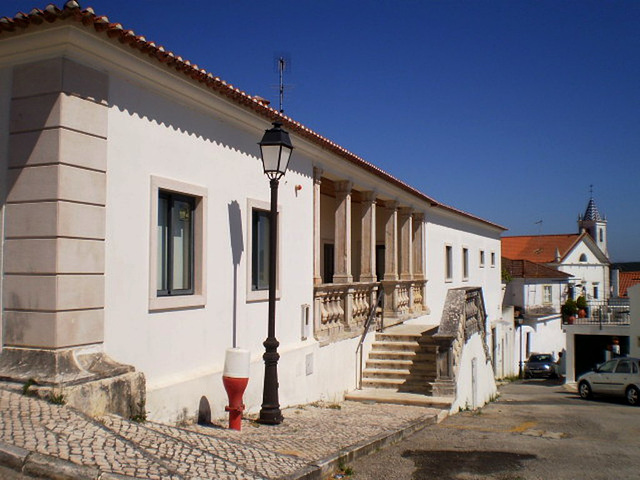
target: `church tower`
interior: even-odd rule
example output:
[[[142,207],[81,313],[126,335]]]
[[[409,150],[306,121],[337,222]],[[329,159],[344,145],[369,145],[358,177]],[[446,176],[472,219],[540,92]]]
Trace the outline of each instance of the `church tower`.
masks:
[[[578,228],[580,233],[584,230],[590,235],[604,254],[608,257],[607,242],[607,222],[605,218],[601,216],[596,205],[592,191],[591,196],[584,214],[578,217]]]

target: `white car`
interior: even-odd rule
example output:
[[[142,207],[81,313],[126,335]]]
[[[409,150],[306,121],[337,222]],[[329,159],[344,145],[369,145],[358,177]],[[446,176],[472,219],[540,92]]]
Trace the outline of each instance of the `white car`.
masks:
[[[578,392],[583,399],[587,399],[596,394],[620,396],[624,396],[630,405],[636,405],[640,404],[640,360],[636,358],[626,357],[615,358],[600,365],[593,371],[580,376],[578,380]]]

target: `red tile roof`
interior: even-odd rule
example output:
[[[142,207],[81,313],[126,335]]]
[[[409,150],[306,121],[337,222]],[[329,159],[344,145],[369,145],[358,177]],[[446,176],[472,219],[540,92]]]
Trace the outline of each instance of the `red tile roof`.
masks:
[[[38,25],[46,22],[51,23],[63,20],[74,21],[105,35],[114,41],[138,50],[159,62],[178,71],[218,93],[272,121],[279,121],[291,131],[330,151],[346,160],[417,197],[433,206],[447,210],[505,231],[505,227],[439,202],[368,162],[271,107],[264,100],[251,96],[192,63],[141,36],[136,35],[133,31],[125,29],[118,23],[113,23],[105,16],[97,16],[92,8],[82,9],[76,0],[68,0],[61,9],[50,3],[44,10],[35,8],[27,14],[17,13],[13,18],[5,17],[0,18],[0,35],[4,32],[19,32],[33,25]]]
[[[640,283],[640,272],[622,272],[622,270],[619,274],[619,297],[628,297],[628,289],[634,285]]]
[[[515,260],[504,257],[502,259],[502,267],[508,271],[512,278],[537,278],[560,279],[564,279],[572,277],[572,275],[566,273],[539,263],[537,263],[527,260]]]
[[[559,252],[560,258],[563,258],[577,242],[582,234],[560,234],[554,235],[501,237],[502,251],[502,256],[509,259],[520,260],[528,260],[535,263],[551,263],[556,261],[556,252]]]

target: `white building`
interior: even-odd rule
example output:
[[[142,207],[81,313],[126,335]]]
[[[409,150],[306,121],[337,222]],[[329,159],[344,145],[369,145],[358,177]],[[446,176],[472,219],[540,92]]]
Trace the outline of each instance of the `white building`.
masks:
[[[440,357],[448,355],[460,405],[468,401],[470,363],[476,364],[473,382],[481,385],[479,405],[496,392],[487,347],[486,331],[501,321],[500,235],[504,228],[436,201],[275,110],[194,65],[71,1],[62,10],[52,7],[0,23],[0,136],[1,208],[2,314],[3,328],[0,376],[19,383],[34,377],[41,385],[62,388],[69,401],[94,414],[107,410],[127,414],[139,408],[144,396],[151,419],[193,418],[204,401],[215,415],[222,415],[227,401],[220,381],[226,348],[237,346],[251,351],[251,377],[245,397],[248,412],[258,411],[262,399],[263,355],[267,325],[266,234],[268,226],[269,183],[263,173],[257,143],[274,120],[289,131],[295,148],[287,175],[280,181],[276,336],[280,342],[279,381],[280,404],[286,406],[322,399],[339,400],[356,385],[355,351],[367,317],[380,288],[385,296],[384,323],[439,325],[448,291],[463,287],[481,292],[483,328],[466,332],[464,312],[459,316],[460,334],[441,347]]]

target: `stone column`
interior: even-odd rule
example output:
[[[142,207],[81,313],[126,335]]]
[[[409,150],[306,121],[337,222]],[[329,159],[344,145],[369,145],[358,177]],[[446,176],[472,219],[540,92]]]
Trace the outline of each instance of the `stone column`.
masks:
[[[350,283],[354,280],[351,273],[351,198],[352,182],[348,181],[340,181],[335,183],[336,202],[335,221],[335,254],[334,283]]]
[[[126,374],[134,368],[116,363],[103,353],[105,295],[104,290],[108,96],[108,75],[62,57],[14,67],[9,136],[9,161],[5,221],[3,305],[4,348],[0,357],[0,375],[21,383],[32,377],[40,385],[63,387],[67,401],[91,414],[110,411],[127,415],[131,413],[130,397],[134,391],[144,392],[144,379],[140,374],[135,380]],[[101,379],[111,384],[87,386],[87,382]],[[112,377],[128,377],[118,387]],[[124,389],[113,395],[112,388]]]
[[[322,283],[321,270],[321,234],[320,230],[321,214],[321,179],[323,171],[320,168],[314,167],[313,171],[314,179],[314,186],[313,199],[314,203],[313,222],[313,234],[314,256],[314,285],[318,285]]]
[[[424,224],[424,213],[413,213],[413,271],[414,279],[419,280],[425,280],[424,254],[425,245]]]
[[[399,218],[400,234],[400,258],[401,262],[400,269],[400,280],[409,280],[413,279],[413,235],[412,216],[413,210],[410,208],[404,207],[399,209],[398,220]]]
[[[361,271],[360,282],[372,282],[376,281],[375,263],[376,237],[376,196],[374,192],[363,192],[362,215],[361,221],[362,225]]]
[[[385,202],[389,214],[385,226],[385,267],[384,280],[394,281],[398,281],[398,244],[397,240],[398,234],[398,204],[394,200]]]

